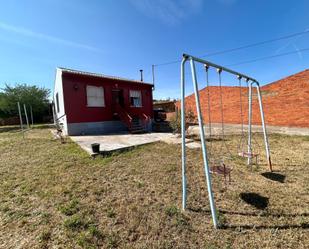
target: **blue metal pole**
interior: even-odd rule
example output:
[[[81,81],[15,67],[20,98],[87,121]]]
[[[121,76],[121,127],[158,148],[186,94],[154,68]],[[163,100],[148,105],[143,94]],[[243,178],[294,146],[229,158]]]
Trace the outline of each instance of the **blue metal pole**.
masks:
[[[271,172],[273,171],[272,169],[272,165],[270,156],[270,152],[268,139],[267,134],[265,121],[263,107],[262,101],[262,97],[259,84],[258,82],[255,82],[257,91],[259,104],[261,119],[263,132],[264,138],[265,147],[268,164]]]
[[[185,129],[186,131],[185,122],[185,63],[187,59],[188,58],[184,57],[181,63],[181,124],[182,144],[182,209],[185,210],[186,208],[187,193],[186,186],[186,181],[187,183],[186,176],[186,157],[185,138]]]
[[[200,134],[202,149],[204,164],[204,169],[206,178],[208,193],[211,211],[214,227],[217,228],[218,226],[217,218],[216,209],[214,202],[214,200],[211,183],[211,178],[208,163],[207,153],[205,140],[204,127],[203,120],[201,112],[199,95],[198,86],[196,75],[196,71],[194,62],[193,58],[190,58],[191,71],[192,75],[192,79],[194,88],[196,104],[198,119],[200,131]]]
[[[252,140],[252,85],[253,84],[249,83],[249,91],[248,98],[249,96],[248,111],[248,162],[247,162],[249,166],[251,164],[252,144],[251,146]]]

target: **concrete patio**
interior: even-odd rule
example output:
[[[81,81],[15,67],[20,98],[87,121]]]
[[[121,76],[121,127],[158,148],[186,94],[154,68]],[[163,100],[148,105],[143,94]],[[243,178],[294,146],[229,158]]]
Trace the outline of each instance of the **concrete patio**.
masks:
[[[176,144],[181,143],[181,139],[177,135],[170,133],[146,133],[144,134],[121,134],[97,135],[89,136],[91,135],[83,136],[71,136],[70,138],[91,155],[93,154],[91,144],[96,143],[100,143],[100,153],[104,155],[112,153],[118,151],[125,150],[139,146],[152,143],[162,141],[171,144]],[[186,139],[187,144],[194,141],[190,139]]]
[[[100,143],[100,154],[107,155],[117,151],[127,150],[135,147],[143,145],[157,142],[161,141],[170,144],[180,144],[181,140],[180,135],[169,133],[154,133],[134,134],[124,133],[120,134],[96,135],[72,136],[70,138],[75,142],[83,149],[91,155],[93,154],[91,144],[96,143]],[[300,128],[280,127],[268,126],[268,133],[279,133],[289,135],[309,135],[309,128]],[[236,134],[240,134],[241,130],[239,125],[234,125],[228,124],[224,126],[226,135]],[[191,149],[201,148],[201,143],[192,139],[186,138],[186,146]],[[187,131],[187,135],[194,135],[199,136],[199,126],[190,126]],[[212,124],[212,135],[221,135],[221,124]],[[253,132],[261,132],[261,127],[254,125],[252,127]],[[205,135],[208,136],[209,131],[207,126],[205,129]],[[244,129],[247,133],[247,127],[245,124]]]

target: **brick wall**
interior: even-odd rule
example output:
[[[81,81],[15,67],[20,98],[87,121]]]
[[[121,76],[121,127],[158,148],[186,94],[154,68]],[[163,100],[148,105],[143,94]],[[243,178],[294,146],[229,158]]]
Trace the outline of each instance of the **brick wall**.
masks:
[[[266,124],[277,126],[304,127],[309,127],[309,69],[261,87]],[[237,124],[241,123],[240,112],[240,87],[231,87],[223,86],[222,90],[224,121],[226,123]],[[210,98],[211,122],[216,123],[221,122],[220,97],[220,89],[216,86],[211,86],[208,88],[204,88],[200,90],[200,98],[204,122],[208,123],[208,100],[207,95],[209,90]],[[260,118],[258,101],[255,89],[253,92],[253,124],[260,124]],[[244,122],[248,123],[248,92],[246,88],[241,88],[243,108]],[[186,106],[187,110],[190,109],[196,114],[195,100],[194,93],[186,98]],[[179,101],[176,105],[179,106]]]

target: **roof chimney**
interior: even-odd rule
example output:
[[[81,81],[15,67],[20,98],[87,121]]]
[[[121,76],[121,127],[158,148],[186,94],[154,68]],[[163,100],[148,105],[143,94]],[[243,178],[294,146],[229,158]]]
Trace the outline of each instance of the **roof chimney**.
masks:
[[[140,72],[141,80],[139,80],[143,82],[143,71],[144,70],[140,69]]]

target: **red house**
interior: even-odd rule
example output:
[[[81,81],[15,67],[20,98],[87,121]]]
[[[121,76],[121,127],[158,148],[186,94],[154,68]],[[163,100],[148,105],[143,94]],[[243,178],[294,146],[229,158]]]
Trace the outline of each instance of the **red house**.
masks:
[[[133,133],[150,131],[152,126],[153,110],[152,84],[123,78],[62,68],[57,68],[54,90],[54,112],[55,118],[58,122],[63,124],[63,133],[69,135],[98,134],[115,133],[123,131],[129,131]]]

